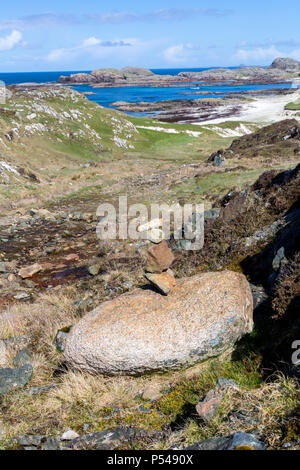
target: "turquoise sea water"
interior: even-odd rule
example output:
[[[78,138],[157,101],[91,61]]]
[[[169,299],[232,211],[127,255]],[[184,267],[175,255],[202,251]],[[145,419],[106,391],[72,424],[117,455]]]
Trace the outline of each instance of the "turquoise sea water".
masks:
[[[227,83],[200,85],[196,83],[173,87],[129,87],[107,88],[96,88],[86,85],[79,85],[72,87],[81,92],[92,92],[93,94],[87,95],[88,99],[106,107],[113,107],[112,103],[119,101],[137,102],[142,101],[150,102],[155,101],[181,99],[197,99],[202,98],[225,97],[228,93],[233,92],[237,93],[245,91],[254,91],[268,89],[275,89],[291,88],[291,84],[287,83],[278,84],[248,85],[231,86]],[[78,71],[67,72],[61,71],[56,72],[4,73],[0,74],[0,79],[7,85],[24,83],[29,82],[41,83],[58,82],[60,75],[69,75]],[[169,75],[176,75],[182,71],[198,71],[209,70],[206,68],[199,68],[197,69],[152,69],[154,73]],[[195,94],[196,91],[207,92],[204,94]]]
[[[86,85],[79,85],[72,87],[81,92],[91,92],[96,94],[86,96],[91,100],[103,106],[110,107],[113,102],[120,101],[136,102],[143,101],[148,102],[165,100],[186,99],[196,99],[203,98],[224,97],[229,93],[233,92],[237,93],[245,91],[252,91],[277,88],[281,89],[286,88],[291,88],[291,84],[284,83],[273,85],[248,85],[232,86],[224,84],[216,85],[197,86],[197,84],[190,84],[177,87],[130,87],[108,88],[99,89]],[[196,91],[206,92],[206,94],[195,94]]]

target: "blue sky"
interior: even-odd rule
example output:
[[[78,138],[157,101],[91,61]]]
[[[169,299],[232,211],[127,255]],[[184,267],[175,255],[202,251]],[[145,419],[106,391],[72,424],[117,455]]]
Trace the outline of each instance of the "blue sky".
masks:
[[[268,65],[275,57],[282,56],[290,57],[300,60],[300,2],[293,2],[254,0],[247,2],[231,0],[184,0],[153,0],[147,3],[136,0],[113,0],[109,2],[68,0],[43,0],[15,0],[1,5],[0,14],[0,72],[31,71],[88,70],[103,67],[122,67],[128,65],[133,65],[151,68],[170,68],[247,65]]]

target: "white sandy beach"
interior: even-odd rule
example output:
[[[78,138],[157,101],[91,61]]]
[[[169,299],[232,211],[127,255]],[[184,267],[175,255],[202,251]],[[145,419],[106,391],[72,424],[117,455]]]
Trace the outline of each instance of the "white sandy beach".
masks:
[[[287,118],[291,118],[295,116],[295,112],[291,111],[287,111],[284,109],[287,104],[291,102],[298,101],[300,98],[300,89],[294,95],[276,96],[269,96],[261,98],[255,98],[255,102],[245,102],[242,106],[242,111],[231,117],[225,117],[204,121],[194,124],[198,125],[215,124],[219,124],[226,121],[238,121],[270,123],[279,121]]]

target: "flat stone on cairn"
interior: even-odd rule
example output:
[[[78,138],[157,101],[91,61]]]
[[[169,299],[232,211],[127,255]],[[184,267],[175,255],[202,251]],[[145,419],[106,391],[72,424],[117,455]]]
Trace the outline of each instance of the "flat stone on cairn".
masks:
[[[175,284],[175,280],[173,272],[170,268],[166,271],[158,274],[156,273],[145,273],[145,278],[151,282],[154,285],[165,295],[167,295],[174,286]]]

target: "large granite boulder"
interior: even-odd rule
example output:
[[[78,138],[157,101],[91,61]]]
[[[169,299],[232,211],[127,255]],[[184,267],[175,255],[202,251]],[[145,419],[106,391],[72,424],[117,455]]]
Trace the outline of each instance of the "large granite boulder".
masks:
[[[203,273],[187,279],[178,280],[176,286],[166,298],[147,286],[104,303],[81,319],[72,329],[66,341],[65,356],[67,363],[74,368],[91,372],[112,375],[141,374],[156,371],[164,371],[180,369],[220,354],[230,347],[245,334],[251,332],[253,325],[253,300],[250,286],[244,275],[229,271]]]

